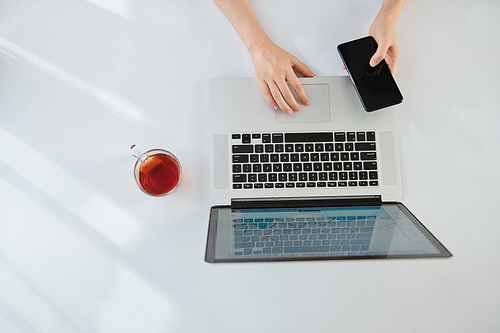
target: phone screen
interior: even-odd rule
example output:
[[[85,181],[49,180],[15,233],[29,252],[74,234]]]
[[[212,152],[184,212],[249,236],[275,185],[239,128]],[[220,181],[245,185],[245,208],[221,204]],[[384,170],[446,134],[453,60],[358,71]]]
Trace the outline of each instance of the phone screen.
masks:
[[[401,103],[403,99],[402,95],[384,59],[376,67],[371,67],[369,63],[371,58],[377,49],[377,43],[373,37],[368,36],[363,38],[341,44],[337,46],[338,51],[356,89],[365,110],[368,111],[373,111]]]

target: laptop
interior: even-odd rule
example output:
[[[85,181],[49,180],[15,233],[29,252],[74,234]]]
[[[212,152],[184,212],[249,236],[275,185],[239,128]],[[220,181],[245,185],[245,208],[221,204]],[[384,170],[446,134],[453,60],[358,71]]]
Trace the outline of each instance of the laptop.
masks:
[[[301,82],[310,100],[310,106],[301,105],[302,110],[289,116],[280,110],[273,110],[264,99],[255,78],[215,78],[210,83],[210,194],[212,203],[205,261],[214,262],[407,257],[445,257],[451,255],[433,235],[399,202],[402,195],[395,106],[369,113],[364,110],[348,76],[327,77],[301,78]]]

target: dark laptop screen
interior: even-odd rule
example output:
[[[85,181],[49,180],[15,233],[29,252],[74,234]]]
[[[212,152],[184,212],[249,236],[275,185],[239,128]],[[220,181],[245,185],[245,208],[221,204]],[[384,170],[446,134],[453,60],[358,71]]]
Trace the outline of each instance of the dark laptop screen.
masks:
[[[258,261],[331,259],[388,258],[431,257],[445,257],[451,255],[401,203],[387,203],[377,206],[292,208],[232,209],[228,207],[213,207],[211,212],[210,227],[206,258],[209,262]]]

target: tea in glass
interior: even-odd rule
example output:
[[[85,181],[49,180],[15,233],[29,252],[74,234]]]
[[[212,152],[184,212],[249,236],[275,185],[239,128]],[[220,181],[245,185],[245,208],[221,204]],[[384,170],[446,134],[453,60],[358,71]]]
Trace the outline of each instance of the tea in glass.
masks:
[[[165,150],[159,149],[155,149],[146,152],[139,157],[136,163],[134,172],[136,181],[140,188],[146,193],[153,196],[162,196],[173,192],[179,185],[181,177],[181,168],[180,163],[176,157],[171,153]]]

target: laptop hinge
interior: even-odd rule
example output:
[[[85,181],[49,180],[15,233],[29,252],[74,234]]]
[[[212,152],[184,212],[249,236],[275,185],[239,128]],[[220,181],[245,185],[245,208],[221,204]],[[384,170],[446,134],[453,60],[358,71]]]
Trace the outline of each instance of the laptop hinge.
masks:
[[[378,196],[363,196],[323,197],[284,197],[262,198],[233,198],[231,201],[231,209],[245,209],[268,208],[292,208],[315,207],[355,206],[378,206],[382,204],[381,196],[377,195]]]

